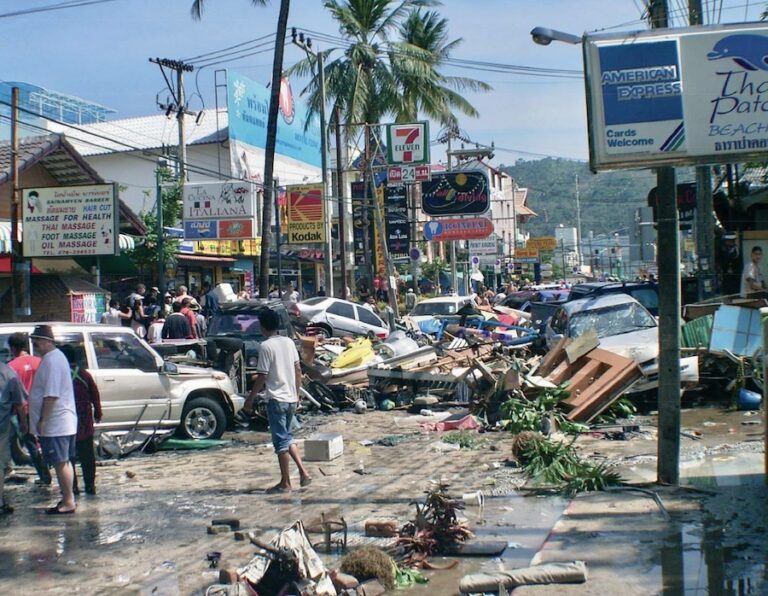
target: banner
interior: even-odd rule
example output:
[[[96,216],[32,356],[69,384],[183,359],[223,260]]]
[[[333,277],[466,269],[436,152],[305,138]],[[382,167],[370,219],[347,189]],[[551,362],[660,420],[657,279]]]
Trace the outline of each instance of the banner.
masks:
[[[422,195],[422,209],[427,215],[436,216],[482,215],[490,208],[490,199],[488,178],[485,172],[477,171],[463,171],[461,172],[446,172],[433,174],[431,181],[421,183]]]
[[[287,244],[326,243],[326,221],[322,185],[317,185],[286,186],[286,196],[287,226],[286,230]]]
[[[22,189],[22,244],[24,257],[46,257],[112,255],[119,254],[118,231],[118,196],[116,184],[102,184],[100,185],[47,187]]]
[[[190,240],[252,238],[258,228],[256,221],[256,190],[253,182],[234,180],[236,181],[198,183],[192,182],[185,184],[182,202],[183,209],[182,214],[183,220],[184,238]]]
[[[270,93],[269,89],[232,70],[227,70],[227,93],[228,129],[232,175],[246,179],[261,180],[263,166]],[[305,131],[308,113],[304,106],[295,102],[288,80],[284,79],[281,88],[276,141],[276,155],[289,158],[311,167],[302,171],[301,174],[317,173],[317,168],[321,168],[321,137],[318,119],[313,117]],[[288,165],[276,158],[275,172],[278,176],[281,169],[285,170]],[[295,163],[290,169],[299,174]]]
[[[391,187],[387,185],[384,189],[385,196],[384,205],[384,211],[388,250],[392,259],[404,259],[408,257],[411,239],[410,234],[411,227],[409,221],[406,187],[402,186]]]
[[[764,24],[738,24],[732,25],[673,30],[669,29],[606,35],[586,36],[584,52],[588,92],[588,122],[590,146],[590,166],[594,171],[631,167],[743,162],[751,158],[763,160],[768,149],[768,127],[765,122],[768,103],[765,92],[768,87],[768,27]]]

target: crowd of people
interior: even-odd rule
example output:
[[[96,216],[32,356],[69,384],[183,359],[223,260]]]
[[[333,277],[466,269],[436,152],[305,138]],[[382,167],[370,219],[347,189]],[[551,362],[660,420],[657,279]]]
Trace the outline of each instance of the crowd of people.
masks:
[[[15,509],[5,500],[4,489],[5,470],[11,460],[10,447],[15,427],[11,420],[15,417],[21,438],[33,458],[42,482],[51,483],[48,467],[54,468],[62,499],[46,509],[46,513],[56,515],[75,513],[77,508],[76,497],[80,492],[74,462],[80,461],[84,490],[87,495],[96,495],[95,475],[94,422],[101,422],[102,415],[99,391],[92,377],[83,366],[84,355],[77,346],[68,345],[57,348],[50,325],[37,325],[29,336],[23,333],[13,333],[7,342],[13,358],[6,364],[0,362],[0,514],[11,514]],[[33,342],[35,355],[28,354],[29,339]]]

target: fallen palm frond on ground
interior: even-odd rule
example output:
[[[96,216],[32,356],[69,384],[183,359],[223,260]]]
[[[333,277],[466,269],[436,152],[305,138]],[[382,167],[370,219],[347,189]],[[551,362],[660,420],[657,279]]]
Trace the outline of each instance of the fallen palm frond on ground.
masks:
[[[537,433],[520,433],[513,445],[513,454],[526,473],[534,482],[560,490],[571,495],[581,492],[604,490],[607,486],[615,486],[622,483],[622,477],[617,473],[609,470],[605,464],[592,464],[581,459],[573,445],[547,439]]]

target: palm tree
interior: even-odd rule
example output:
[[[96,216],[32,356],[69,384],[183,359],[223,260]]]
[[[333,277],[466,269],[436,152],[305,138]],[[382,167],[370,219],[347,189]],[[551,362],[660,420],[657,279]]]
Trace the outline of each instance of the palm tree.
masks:
[[[290,4],[290,0],[281,0],[275,39],[275,46],[270,93],[270,101],[268,115],[265,154],[265,164],[263,182],[262,231],[259,279],[259,296],[267,297],[269,290],[269,265],[270,231],[273,210],[272,203],[274,161],[276,142],[279,95],[283,68],[284,42],[286,35]],[[199,20],[202,16],[205,0],[194,0],[191,9],[193,17]],[[266,6],[267,0],[250,0],[254,6]]]

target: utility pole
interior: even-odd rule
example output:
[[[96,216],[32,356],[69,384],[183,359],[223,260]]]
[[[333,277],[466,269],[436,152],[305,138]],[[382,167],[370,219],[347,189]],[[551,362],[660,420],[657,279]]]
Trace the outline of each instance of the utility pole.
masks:
[[[680,367],[680,288],[679,228],[675,169],[671,167],[657,168],[658,214],[658,238],[659,254],[663,256],[657,260],[659,275],[659,334],[658,445],[657,478],[659,483],[675,485],[679,483],[680,427],[681,406]],[[649,8],[653,28],[668,28],[668,9],[666,0],[651,0]]]
[[[714,250],[714,213],[711,171],[711,166],[696,166],[696,195],[697,199],[696,214],[696,245],[698,260],[699,290],[699,299],[706,299],[713,293]],[[703,24],[702,0],[689,0],[689,22],[691,26]]]
[[[327,161],[328,145],[328,135],[326,117],[326,98],[324,64],[323,54],[319,51],[312,52],[312,40],[294,27],[292,31],[292,42],[305,51],[307,55],[313,57],[317,63],[321,101],[320,109],[321,145],[322,191],[322,203],[326,212],[325,230],[326,234],[325,257],[324,261],[326,290],[329,296],[333,296],[333,278],[332,263],[333,265],[331,224],[332,208],[328,191],[328,165]]]
[[[577,261],[579,268],[579,273],[581,273],[582,261],[582,236],[581,219],[580,198],[579,177],[577,173],[575,176],[575,189],[576,211],[577,235],[577,240],[576,245],[578,258]]]
[[[176,91],[173,95],[174,105],[163,106],[169,116],[175,110],[178,129],[178,175],[180,184],[183,186],[186,180],[186,142],[184,122],[187,113],[186,108],[185,93],[183,75],[184,72],[191,72],[195,69],[192,65],[184,63],[183,61],[157,58],[149,58],[150,62],[158,65],[169,89],[173,93],[173,87],[170,82],[163,69],[166,68],[176,72]]]
[[[162,176],[161,171],[168,164],[163,160],[158,160],[156,168],[156,211],[158,262],[158,287],[160,299],[164,301],[164,297],[166,289],[165,274],[165,249],[164,232],[163,209]]]
[[[338,205],[338,236],[340,257],[341,279],[341,297],[348,300],[347,289],[348,285],[347,272],[346,237],[346,228],[345,224],[346,210],[344,198],[343,168],[342,164],[341,133],[341,108],[337,104],[334,111],[335,116],[336,164],[336,189]]]
[[[11,249],[10,260],[11,282],[10,294],[11,300],[11,322],[17,322],[17,309],[20,292],[19,283],[19,271],[17,271],[17,265],[19,253],[18,231],[19,191],[19,179],[18,156],[19,150],[18,127],[19,87],[13,87],[11,101],[11,162],[10,166],[11,180],[11,201],[10,206],[11,228]]]

